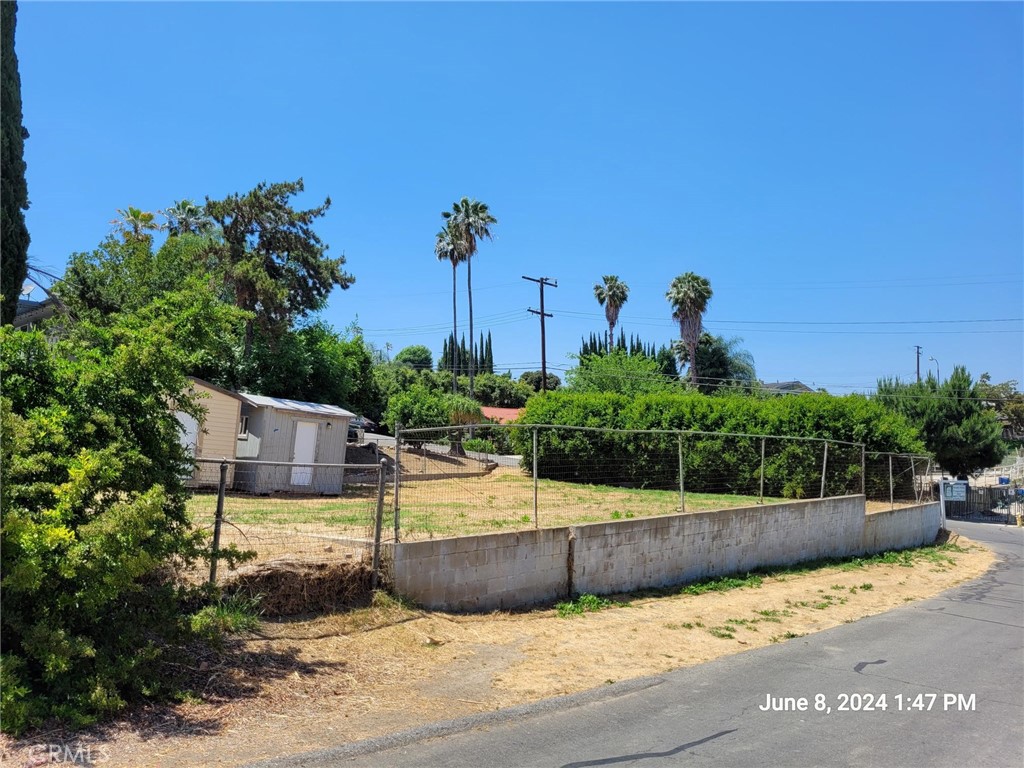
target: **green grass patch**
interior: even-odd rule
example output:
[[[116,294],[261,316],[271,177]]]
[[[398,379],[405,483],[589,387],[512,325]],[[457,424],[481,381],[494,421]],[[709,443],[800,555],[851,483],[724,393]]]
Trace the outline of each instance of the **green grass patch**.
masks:
[[[713,592],[721,592],[743,588],[759,588],[763,582],[762,576],[748,573],[744,576],[732,576],[716,578],[697,582],[686,586],[679,590],[679,594],[698,595]]]
[[[596,612],[608,608],[615,607],[619,605],[613,601],[590,594],[584,594],[571,601],[556,604],[555,608],[560,618],[567,618],[592,612]]]

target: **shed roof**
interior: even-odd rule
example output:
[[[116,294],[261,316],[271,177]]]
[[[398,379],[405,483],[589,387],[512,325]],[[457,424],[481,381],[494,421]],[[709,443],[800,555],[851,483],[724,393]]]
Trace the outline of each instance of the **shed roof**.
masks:
[[[322,416],[345,417],[354,418],[355,414],[337,406],[256,395],[245,393],[239,393],[239,397],[245,402],[255,407],[269,407],[284,411],[304,413]]]

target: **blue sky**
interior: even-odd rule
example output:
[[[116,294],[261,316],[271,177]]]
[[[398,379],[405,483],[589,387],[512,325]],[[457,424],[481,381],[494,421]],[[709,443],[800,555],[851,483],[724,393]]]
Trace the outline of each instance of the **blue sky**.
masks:
[[[664,294],[673,277],[689,270],[708,277],[715,293],[704,323],[712,333],[741,337],[764,381],[797,379],[839,394],[872,389],[879,376],[915,376],[915,345],[922,345],[921,372],[964,364],[976,376],[1024,380],[1024,16],[1021,4],[383,3],[22,3],[19,7],[17,43],[23,90],[32,261],[59,274],[71,252],[91,250],[105,237],[118,207],[158,210],[181,198],[217,198],[268,181],[305,178],[308,207],[330,195],[334,205],[317,230],[357,279],[351,290],[334,292],[322,317],[339,329],[356,320],[378,347],[427,344],[437,356],[451,325],[451,269],[432,254],[443,211],[462,195],[488,202],[499,223],[472,263],[475,328],[493,334],[496,369],[519,372],[539,368],[538,292],[522,275],[556,279],[546,296],[549,369],[562,375],[582,337],[607,326],[592,289],[603,274],[616,274],[632,288],[619,325],[652,343],[678,337]],[[459,323],[467,325],[465,269],[459,268]]]

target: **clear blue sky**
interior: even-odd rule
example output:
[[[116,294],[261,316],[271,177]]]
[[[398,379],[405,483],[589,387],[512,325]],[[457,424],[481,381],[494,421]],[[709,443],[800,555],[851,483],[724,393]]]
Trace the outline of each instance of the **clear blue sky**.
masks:
[[[915,345],[922,345],[922,374],[937,360],[944,378],[956,363],[999,380],[1024,378],[1024,82],[1022,4],[721,4],[21,3],[16,42],[22,76],[33,261],[61,273],[69,253],[95,248],[120,207],[159,210],[175,200],[244,192],[259,182],[305,178],[309,207],[330,195],[334,204],[318,230],[358,282],[332,294],[323,318],[341,330],[355,319],[377,347],[427,344],[437,356],[451,325],[451,269],[432,254],[441,211],[462,195],[486,201],[499,222],[473,264],[475,327],[493,334],[496,369],[539,369],[538,288],[520,276],[548,276],[559,283],[547,292],[549,368],[562,375],[583,336],[607,327],[592,288],[603,274],[616,274],[632,288],[619,320],[624,331],[661,344],[678,336],[664,294],[673,276],[691,270],[709,278],[715,294],[704,322],[712,333],[741,337],[764,381],[796,379],[840,394],[871,389],[879,376],[915,376]],[[460,267],[459,321],[466,324],[465,269]]]

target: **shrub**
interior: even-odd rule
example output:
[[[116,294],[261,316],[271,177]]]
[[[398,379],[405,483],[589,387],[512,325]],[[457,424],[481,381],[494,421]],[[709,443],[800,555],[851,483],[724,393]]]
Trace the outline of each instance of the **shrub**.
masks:
[[[196,596],[166,578],[171,562],[187,563],[199,556],[204,537],[193,530],[185,513],[186,494],[182,479],[190,469],[171,407],[199,416],[198,404],[179,395],[185,390],[181,358],[166,335],[137,328],[89,329],[82,324],[76,331],[86,339],[49,345],[42,334],[0,329],[0,371],[5,385],[0,402],[0,484],[3,611],[0,617],[0,706],[4,732],[17,733],[52,716],[80,725],[122,708],[132,699],[170,693],[173,682],[165,672],[168,654],[192,637],[184,606]]]
[[[708,396],[697,393],[661,393],[632,397],[609,393],[574,393],[561,391],[530,399],[519,423],[630,430],[680,430],[682,437],[687,489],[698,491],[756,494],[759,490],[761,435],[812,437],[832,441],[825,488],[828,493],[847,493],[854,483],[859,491],[861,448],[838,442],[866,443],[869,451],[920,452],[923,448],[914,429],[904,418],[862,396],[834,397],[820,393],[795,397],[758,397],[735,394]],[[539,472],[545,478],[656,488],[679,487],[678,434],[541,429],[538,436]],[[774,441],[765,461],[765,494],[798,499],[821,484],[822,442],[793,440],[785,442]],[[515,452],[523,454],[523,467],[532,467],[532,429],[513,428],[512,439]]]

